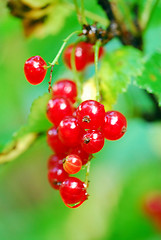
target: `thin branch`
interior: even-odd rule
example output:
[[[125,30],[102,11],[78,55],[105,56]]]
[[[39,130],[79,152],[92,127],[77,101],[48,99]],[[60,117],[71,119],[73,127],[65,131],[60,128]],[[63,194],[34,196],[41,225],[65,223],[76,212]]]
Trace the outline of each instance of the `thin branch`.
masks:
[[[142,49],[142,39],[140,31],[138,29],[138,33],[136,36],[131,32],[131,28],[129,31],[124,21],[124,18],[118,7],[118,2],[115,0],[110,0],[112,1],[106,0],[98,0],[98,2],[101,6],[105,12],[109,19],[111,19],[111,24],[112,22],[115,23],[118,27],[118,31],[119,29],[120,33],[119,37],[121,41],[124,45],[131,45],[139,49]]]
[[[107,0],[98,0],[98,4],[103,8],[107,16],[110,21],[115,21],[115,17],[112,10],[110,2]]]
[[[122,19],[123,17],[124,22],[127,22],[128,27],[129,25],[130,30],[135,36],[138,35],[138,30],[134,23],[133,19],[132,19],[130,11],[127,5],[124,0],[120,0],[116,1],[117,0],[113,0],[110,2],[114,2],[116,5],[117,3],[118,2],[122,8],[124,13]]]

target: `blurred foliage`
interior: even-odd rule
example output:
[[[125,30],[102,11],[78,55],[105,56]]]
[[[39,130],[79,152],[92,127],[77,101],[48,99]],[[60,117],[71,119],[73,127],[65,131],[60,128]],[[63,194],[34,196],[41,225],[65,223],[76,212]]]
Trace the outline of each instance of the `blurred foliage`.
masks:
[[[64,26],[66,17],[70,15],[70,9],[67,4],[61,1],[56,1],[58,0],[53,1],[49,0],[40,1],[20,0],[22,1],[12,0],[8,0],[7,3],[12,15],[22,19],[24,30],[25,35],[28,36],[33,35],[37,37],[43,37],[49,34],[57,34],[61,29]]]
[[[144,66],[144,70],[141,76],[136,79],[136,81],[137,85],[141,87],[151,93],[155,94],[159,96],[161,92],[161,81],[160,83],[161,75],[161,71],[159,71],[157,70],[159,69],[161,70],[161,53],[154,53],[146,62]]]
[[[112,109],[112,107],[117,101],[118,95],[123,92],[126,92],[129,84],[130,84],[132,76],[133,77],[135,77],[141,74],[143,66],[141,54],[142,53],[138,50],[130,47],[122,47],[122,48],[114,52],[108,53],[107,51],[107,53],[101,64],[99,75],[101,83],[101,92],[104,104],[108,109]]]
[[[78,209],[72,210],[66,208],[59,197],[59,193],[53,190],[48,186],[46,164],[48,157],[51,153],[45,141],[44,134],[25,152],[10,164],[0,165],[0,190],[1,194],[0,201],[0,239],[31,240],[71,239],[76,240],[160,240],[161,235],[151,220],[146,217],[143,211],[143,200],[150,193],[161,188],[161,123],[148,123],[141,119],[143,112],[154,112],[154,106],[149,97],[144,91],[130,84],[131,82],[161,97],[160,84],[161,71],[156,71],[160,68],[161,32],[160,17],[161,1],[155,9],[144,35],[144,52],[128,47],[122,47],[118,39],[114,39],[106,45],[107,53],[100,66],[105,101],[110,105],[117,101],[114,108],[124,113],[128,117],[128,130],[123,139],[116,142],[106,142],[104,149],[92,160],[90,176],[89,200]],[[38,133],[46,130],[50,126],[45,117],[45,107],[48,96],[47,94],[49,74],[41,85],[35,87],[28,84],[23,73],[23,66],[26,59],[34,55],[41,55],[47,62],[51,62],[61,45],[63,39],[73,31],[80,29],[75,12],[64,7],[53,17],[49,27],[41,27],[42,32],[37,32],[42,38],[33,38],[25,39],[21,19],[14,18],[5,6],[5,1],[0,1],[0,30],[1,34],[0,41],[1,50],[0,65],[0,106],[1,112],[0,125],[0,151],[7,145],[11,147],[10,142],[13,133],[20,129],[16,139],[18,140],[32,132]],[[54,80],[65,77],[73,78],[72,72],[68,72],[60,59],[59,65],[54,67]],[[94,0],[85,1],[86,10],[99,14],[104,19],[104,13]],[[50,1],[37,1],[22,0],[23,4],[30,4],[36,9]],[[85,78],[91,78],[93,74],[93,67],[90,67],[85,74]],[[125,2],[132,8],[137,0],[129,0]],[[144,9],[147,1],[139,1],[141,7],[140,14]],[[114,92],[113,96],[109,90],[108,85]],[[63,1],[51,1],[50,2],[60,3]],[[88,88],[93,85],[86,83]],[[23,146],[27,146],[23,139]],[[32,105],[30,117],[28,117]],[[62,20],[57,19],[62,16]],[[155,76],[151,79],[151,74]],[[113,83],[111,79],[116,79]]]

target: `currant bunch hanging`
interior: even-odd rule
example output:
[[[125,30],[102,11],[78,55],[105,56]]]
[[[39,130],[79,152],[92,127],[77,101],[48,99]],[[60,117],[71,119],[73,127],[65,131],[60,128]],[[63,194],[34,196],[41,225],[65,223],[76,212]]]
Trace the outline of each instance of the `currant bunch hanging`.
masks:
[[[100,151],[104,147],[105,138],[109,140],[116,140],[120,138],[125,134],[127,126],[126,118],[120,112],[112,111],[105,112],[104,105],[94,100],[87,100],[83,102],[75,109],[71,101],[73,97],[77,98],[77,90],[76,85],[72,80],[62,79],[54,84],[53,89],[53,95],[47,106],[47,116],[49,121],[55,125],[47,131],[47,142],[55,154],[50,157],[48,163],[48,178],[50,183],[53,188],[59,190],[61,198],[68,207],[74,208],[80,206],[84,201],[88,199],[88,195],[87,191],[88,185],[88,181],[83,182],[79,179],[75,177],[71,177],[70,174],[76,174],[81,170],[82,166],[87,164],[92,158],[92,154]],[[55,89],[58,89],[61,84],[61,88],[60,94],[54,94]],[[70,111],[66,111],[66,102],[70,102]],[[63,107],[60,108],[61,104],[55,105],[54,102],[59,102],[63,99]],[[68,93],[71,92],[75,94],[67,94],[67,89],[71,82]]]
[[[88,199],[88,192],[87,194],[88,184],[89,164],[93,156],[92,154],[99,152],[103,148],[105,140],[116,140],[121,138],[126,133],[127,123],[125,116],[117,111],[110,111],[106,112],[103,104],[95,100],[87,100],[78,104],[78,88],[76,83],[69,79],[61,79],[52,86],[51,98],[47,104],[46,115],[48,119],[53,125],[47,132],[47,143],[54,153],[49,157],[48,164],[48,180],[52,188],[59,190],[62,199],[66,206],[73,208],[80,206],[84,201]],[[72,62],[74,58],[75,71],[84,71],[88,65],[95,62],[95,54],[94,45],[88,42],[79,42],[79,43],[68,45],[63,54],[63,58],[66,65],[71,70],[73,66]],[[60,50],[56,57],[49,67],[46,63],[40,56],[35,56],[28,59],[25,63],[24,70],[27,81],[34,85],[41,83],[45,77],[47,70],[47,68],[52,67],[51,73],[52,73],[53,67],[60,55]],[[84,182],[78,178],[70,175],[78,173],[82,168],[82,166],[86,166],[87,170],[86,177]],[[103,47],[99,47],[97,54],[98,60],[103,56],[104,52]],[[51,78],[49,82],[51,84]]]

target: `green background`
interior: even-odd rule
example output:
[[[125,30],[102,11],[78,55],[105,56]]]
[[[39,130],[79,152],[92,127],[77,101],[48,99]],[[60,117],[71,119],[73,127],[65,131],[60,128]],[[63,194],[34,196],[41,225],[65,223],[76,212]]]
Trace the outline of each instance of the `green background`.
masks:
[[[80,208],[71,210],[66,207],[61,200],[58,191],[54,191],[49,185],[47,179],[47,160],[52,152],[46,144],[45,136],[40,138],[24,153],[12,162],[0,166],[0,239],[5,240],[50,240],[54,239],[59,240],[63,239],[68,240],[157,240],[161,239],[161,234],[154,224],[146,215],[143,210],[144,199],[152,192],[161,191],[161,122],[149,123],[140,118],[141,111],[153,111],[153,105],[143,91],[130,85],[127,92],[119,96],[117,104],[113,107],[128,116],[128,131],[122,139],[115,142],[107,141],[103,150],[92,160],[90,176],[89,199]],[[0,122],[0,147],[10,141],[14,132],[27,122],[27,118],[33,100],[47,92],[49,75],[48,73],[44,82],[37,86],[30,85],[25,79],[23,68],[25,60],[31,56],[40,55],[48,62],[52,61],[62,43],[63,39],[75,30],[80,29],[74,12],[67,18],[64,25],[56,35],[49,35],[42,38],[33,38],[25,39],[21,20],[10,15],[8,10],[2,6],[0,12],[1,17],[0,24],[0,106],[1,113]],[[159,14],[161,7],[157,7],[144,37],[145,41],[144,52],[146,56],[161,48]],[[60,60],[59,65],[54,68],[54,79],[72,76]],[[119,41],[115,39],[107,45],[106,50],[111,52],[120,47]],[[102,10],[90,0],[87,4],[87,9],[97,12],[104,16]],[[88,70],[87,75],[93,71],[92,67]]]

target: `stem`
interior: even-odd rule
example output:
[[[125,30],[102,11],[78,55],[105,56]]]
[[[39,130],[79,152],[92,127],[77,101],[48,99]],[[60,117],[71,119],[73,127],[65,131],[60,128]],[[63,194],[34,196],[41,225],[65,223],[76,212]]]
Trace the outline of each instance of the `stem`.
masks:
[[[84,0],[81,0],[81,12],[82,24],[87,24],[87,23],[84,13]]]
[[[85,181],[86,188],[88,188],[89,177],[90,169],[90,162],[89,160],[86,166],[87,166],[86,172]]]
[[[98,74],[98,62],[99,50],[101,43],[100,41],[97,41],[94,47],[95,49],[95,78],[96,92],[96,101],[100,101],[100,84]]]
[[[97,22],[105,26],[109,25],[109,20],[94,13],[87,10],[84,10],[84,15],[88,18],[94,21],[95,22]],[[75,6],[71,3],[67,2],[68,6],[71,10],[75,10]],[[79,8],[78,9],[79,11]]]
[[[147,27],[149,22],[150,22],[151,17],[155,8],[159,2],[159,0],[156,0],[154,4],[153,5],[154,0],[146,0],[146,4],[144,8],[144,10],[141,16],[139,21],[140,23],[141,28],[144,32],[145,31]]]
[[[77,1],[78,0],[72,0],[74,1],[75,9],[77,14],[78,22],[81,23],[80,14],[79,7]]]
[[[87,10],[84,11],[85,16],[89,18],[95,22],[101,23],[100,24],[105,26],[109,25],[109,20],[94,13]]]
[[[52,62],[51,64],[50,62],[50,66],[55,66],[53,65],[58,64],[58,60],[67,43],[70,38],[74,35],[77,34],[81,34],[82,32],[82,30],[78,30],[72,33],[65,39],[63,44],[62,45],[59,51],[56,56]]]
[[[82,85],[81,80],[79,78],[78,71],[77,73],[75,62],[75,56],[76,44],[77,44],[76,42],[72,50],[71,59],[71,64],[74,76],[74,79],[76,83],[77,87],[78,94],[77,95],[77,101],[79,105],[81,102]]]
[[[50,91],[52,87],[51,86],[52,78],[53,68],[53,64],[51,67],[50,75],[50,79],[48,83],[49,83],[48,91],[50,94]]]

